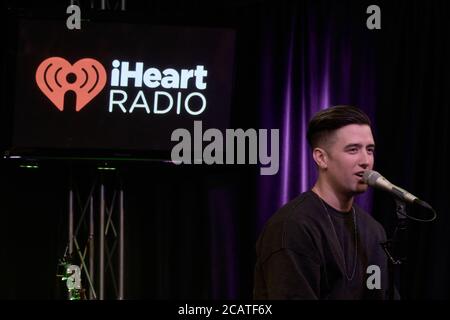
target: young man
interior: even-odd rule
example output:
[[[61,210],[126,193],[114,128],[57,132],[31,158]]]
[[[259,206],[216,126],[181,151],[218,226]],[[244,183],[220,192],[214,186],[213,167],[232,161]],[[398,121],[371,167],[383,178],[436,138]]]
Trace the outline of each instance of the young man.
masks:
[[[362,180],[363,171],[372,169],[374,162],[374,151],[375,145],[368,116],[359,109],[347,106],[336,106],[317,113],[310,121],[307,136],[318,171],[318,178],[312,189],[300,195],[285,205],[272,216],[265,226],[257,242],[257,260],[255,268],[255,276],[254,299],[387,299],[388,280],[387,257],[380,244],[386,240],[385,231],[381,225],[354,203],[354,196],[366,191],[368,187]]]

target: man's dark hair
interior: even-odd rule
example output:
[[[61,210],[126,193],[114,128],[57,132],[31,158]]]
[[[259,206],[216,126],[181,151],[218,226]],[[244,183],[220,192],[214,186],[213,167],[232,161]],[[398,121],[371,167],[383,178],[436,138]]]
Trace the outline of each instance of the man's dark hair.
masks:
[[[367,125],[371,125],[370,119],[368,117],[362,110],[352,106],[335,106],[322,110],[314,115],[314,117],[309,122],[307,134],[307,139],[310,146],[313,149],[330,137],[331,134],[336,130],[347,125],[354,124]]]

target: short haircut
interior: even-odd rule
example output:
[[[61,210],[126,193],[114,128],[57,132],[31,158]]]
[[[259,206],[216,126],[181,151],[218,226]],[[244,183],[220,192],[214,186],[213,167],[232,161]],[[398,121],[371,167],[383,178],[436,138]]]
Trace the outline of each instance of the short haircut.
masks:
[[[347,125],[354,124],[366,125],[371,126],[371,123],[369,118],[363,111],[358,108],[351,106],[339,105],[322,110],[314,115],[314,117],[309,122],[307,134],[307,139],[311,149],[313,149],[322,144],[327,142],[327,141],[333,133],[336,130]]]

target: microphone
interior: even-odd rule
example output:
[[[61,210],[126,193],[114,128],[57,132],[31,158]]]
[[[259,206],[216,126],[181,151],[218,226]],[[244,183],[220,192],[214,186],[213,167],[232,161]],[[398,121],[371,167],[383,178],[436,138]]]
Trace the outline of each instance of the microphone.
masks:
[[[364,173],[362,178],[364,182],[370,186],[383,190],[387,191],[392,194],[396,196],[401,200],[411,203],[416,203],[428,209],[433,209],[430,205],[424,201],[421,200],[417,197],[405,190],[395,185],[390,182],[379,173],[373,170],[366,170]]]

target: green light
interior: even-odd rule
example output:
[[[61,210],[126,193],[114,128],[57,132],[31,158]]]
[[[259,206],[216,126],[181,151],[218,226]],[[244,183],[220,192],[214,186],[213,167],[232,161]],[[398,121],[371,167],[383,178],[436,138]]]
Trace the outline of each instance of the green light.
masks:
[[[111,171],[117,170],[115,169],[117,168],[112,167],[97,167],[98,170]]]
[[[32,169],[37,169],[40,167],[37,165],[20,165],[21,168]]]

